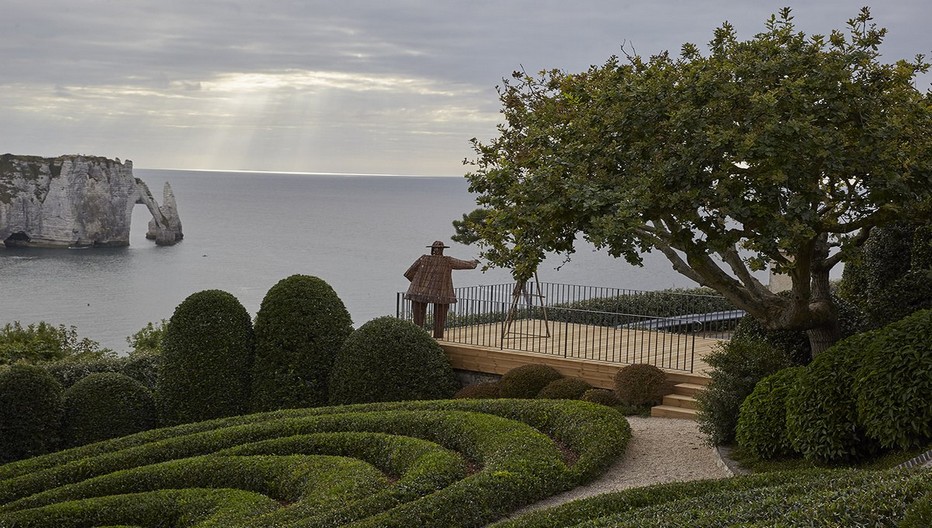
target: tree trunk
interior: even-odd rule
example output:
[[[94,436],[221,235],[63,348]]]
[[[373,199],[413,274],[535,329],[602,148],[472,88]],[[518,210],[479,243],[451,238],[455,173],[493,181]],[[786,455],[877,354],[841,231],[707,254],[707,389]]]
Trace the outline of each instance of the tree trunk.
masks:
[[[807,334],[810,344],[813,357],[830,347],[840,339],[840,326],[836,318],[833,320],[825,323],[820,326],[807,330]]]
[[[841,338],[841,330],[838,318],[838,312],[831,295],[829,268],[821,265],[827,255],[827,247],[824,243],[817,246],[816,252],[817,260],[811,271],[811,287],[809,307],[815,326],[807,330],[807,335],[809,339],[813,357],[831,346]]]

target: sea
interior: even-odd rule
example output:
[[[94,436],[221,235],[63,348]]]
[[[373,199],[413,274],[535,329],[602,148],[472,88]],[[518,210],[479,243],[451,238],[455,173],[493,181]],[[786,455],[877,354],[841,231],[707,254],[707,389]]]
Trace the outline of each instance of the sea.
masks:
[[[16,321],[26,324],[42,321],[76,327],[78,334],[122,354],[129,350],[127,338],[148,323],[170,318],[175,308],[188,296],[201,290],[218,289],[234,294],[254,317],[267,290],[280,280],[294,274],[312,275],[327,281],[342,299],[357,327],[376,317],[395,314],[397,293],[408,288],[403,274],[435,239],[447,243],[446,255],[467,260],[479,257],[478,247],[451,243],[452,222],[477,206],[464,177],[302,174],[135,169],[134,174],[146,182],[160,202],[163,182],[171,182],[183,226],[184,241],[163,248],[144,238],[150,214],[143,204],[134,208],[129,247],[116,248],[62,249],[7,249],[0,245],[0,326]],[[631,265],[581,241],[569,263],[561,256],[551,256],[538,267],[541,282],[649,290],[696,285],[675,271],[660,253],[646,254],[643,268]],[[507,283],[512,278],[508,269],[484,270],[454,271],[455,287]]]

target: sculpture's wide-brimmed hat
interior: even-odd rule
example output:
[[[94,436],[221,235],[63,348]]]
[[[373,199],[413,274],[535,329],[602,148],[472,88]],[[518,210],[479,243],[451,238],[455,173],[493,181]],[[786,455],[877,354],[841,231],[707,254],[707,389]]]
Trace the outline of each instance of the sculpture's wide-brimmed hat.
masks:
[[[432,248],[449,248],[449,246],[445,246],[444,242],[438,240],[438,241],[433,242],[432,245],[425,247]]]

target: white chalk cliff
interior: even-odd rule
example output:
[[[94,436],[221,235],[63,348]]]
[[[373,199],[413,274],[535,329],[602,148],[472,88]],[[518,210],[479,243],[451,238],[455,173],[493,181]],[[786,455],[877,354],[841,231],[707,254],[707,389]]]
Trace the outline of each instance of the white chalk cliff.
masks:
[[[145,203],[153,217],[147,235],[161,245],[172,245],[184,237],[171,187],[166,184],[162,207],[155,201],[145,183],[133,176],[131,161],[122,162],[100,157],[72,155],[49,158],[5,154],[0,157],[0,240],[9,247],[107,247],[128,245],[133,206]]]

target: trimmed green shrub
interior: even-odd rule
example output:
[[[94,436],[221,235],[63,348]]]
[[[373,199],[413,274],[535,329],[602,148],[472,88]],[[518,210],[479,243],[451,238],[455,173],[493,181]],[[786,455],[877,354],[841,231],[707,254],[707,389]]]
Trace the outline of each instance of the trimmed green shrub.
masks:
[[[489,382],[482,382],[470,384],[463,387],[454,394],[453,399],[473,399],[496,398],[500,398],[500,390],[498,381],[491,381]]]
[[[101,358],[80,360],[76,359],[66,359],[40,365],[47,371],[66,389],[72,386],[79,381],[89,375],[97,373],[109,373],[120,372],[126,363],[124,358],[111,357]]]
[[[808,459],[824,462],[835,462],[857,460],[875,452],[876,444],[871,442],[858,422],[853,386],[867,348],[875,336],[873,331],[850,337],[837,343],[817,356],[790,391],[786,398],[787,432],[794,449]]]
[[[793,365],[786,353],[765,342],[733,339],[722,344],[704,359],[712,369],[709,373],[711,380],[707,388],[697,395],[698,409],[697,421],[701,432],[706,435],[708,442],[712,445],[727,445],[733,443],[740,407],[744,400],[753,390],[758,381],[769,375]]]
[[[666,375],[662,370],[655,366],[647,364],[632,364],[622,368],[614,375],[614,390],[620,401],[625,404],[639,407],[646,406],[651,406],[659,404],[663,397],[666,384]]]
[[[932,248],[928,235],[932,229],[930,224],[912,225],[904,224],[873,228],[865,244],[846,261],[842,279],[839,286],[839,294],[859,306],[866,316],[867,322],[865,329],[879,328],[902,318],[917,310],[932,308],[932,279],[930,275]]]
[[[189,295],[174,311],[162,341],[163,349],[162,365],[157,382],[157,398],[162,422],[168,424],[182,423],[240,414],[248,409],[249,376],[254,350],[252,325],[249,314],[233,295],[219,290],[206,290]]]
[[[255,321],[256,352],[252,372],[251,408],[256,411],[317,406],[328,402],[328,382],[334,359],[346,339],[353,331],[352,320],[343,303],[330,285],[320,278],[304,275],[292,275],[278,282],[265,295]]]
[[[120,373],[134,379],[153,392],[156,387],[159,373],[162,362],[162,351],[154,349],[137,349],[124,358]]]
[[[57,449],[60,441],[59,434],[62,415],[62,387],[50,374],[40,367],[26,364],[14,364],[0,371],[0,462],[4,463],[43,454]]]
[[[807,470],[747,475],[728,479],[708,480],[635,488],[574,501],[554,508],[535,511],[490,525],[495,528],[551,528],[623,526],[627,527],[714,526],[898,526],[910,516],[913,507],[932,486],[927,476],[919,472],[845,470],[841,471]]]
[[[858,421],[868,435],[883,447],[904,449],[927,446],[932,440],[932,310],[923,310],[877,331],[864,352],[853,386],[856,402]]]
[[[766,377],[757,383],[753,391],[745,400],[741,406],[736,431],[736,440],[738,445],[746,449],[757,458],[763,460],[773,459],[792,454],[792,446],[786,432],[786,409],[785,402],[788,393],[805,371],[805,367],[791,367]]]
[[[522,506],[593,479],[617,459],[630,439],[630,428],[618,411],[579,401],[527,400],[446,400],[295,409],[221,419],[154,430],[0,466],[0,526],[94,526],[124,524],[151,526],[161,523],[235,528],[249,526],[371,526],[480,527]],[[356,473],[349,480],[326,468],[338,465]],[[568,466],[560,444],[579,456]],[[204,490],[202,486],[232,486],[244,490]]]
[[[593,389],[592,385],[585,381],[577,378],[563,378],[552,381],[548,384],[535,396],[540,399],[568,399],[573,400],[578,399],[588,390]]]
[[[767,330],[761,322],[752,316],[746,315],[739,321],[731,338],[734,341],[762,341],[785,353],[794,365],[805,365],[811,361],[811,346],[806,332],[802,330]]]
[[[550,366],[541,364],[529,364],[514,368],[505,373],[499,381],[500,394],[502,398],[534,398],[545,387],[550,383],[563,377],[557,370]]]
[[[88,376],[75,384],[64,392],[64,406],[63,435],[65,445],[74,446],[131,434],[156,427],[156,411],[154,398],[149,390],[136,380],[119,373],[96,373]]]
[[[584,392],[580,398],[581,400],[599,404],[610,407],[620,406],[621,402],[613,391],[604,389],[594,388]]]
[[[457,389],[457,385],[452,368],[443,350],[431,336],[410,322],[387,316],[374,319],[366,323],[349,336],[335,359],[330,380],[330,401],[337,404],[450,398]]]
[[[918,499],[908,508],[902,522],[897,526],[900,528],[927,528],[932,525],[932,490],[930,492]]]
[[[911,270],[900,277],[890,286],[874,293],[871,299],[869,316],[877,328],[904,318],[917,311],[932,308],[932,270],[927,269],[923,270]]]

